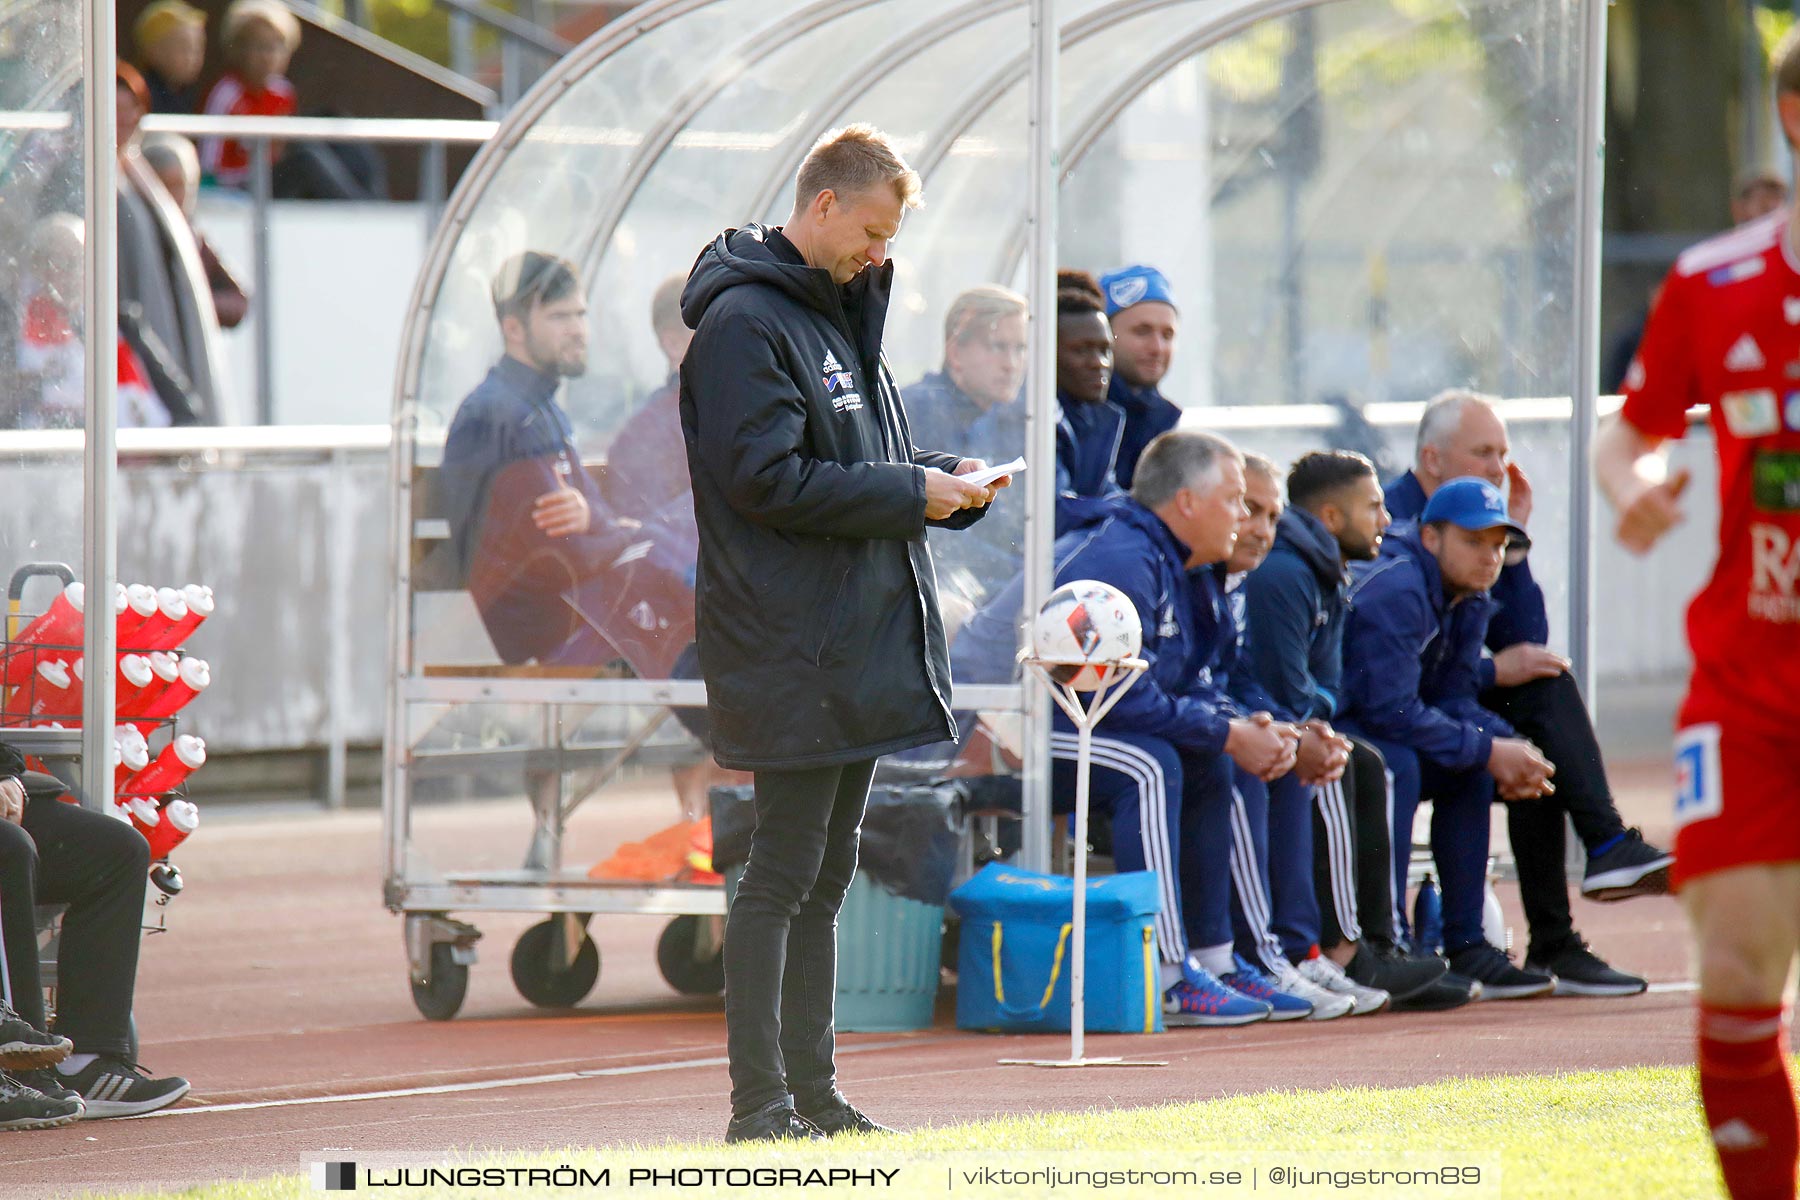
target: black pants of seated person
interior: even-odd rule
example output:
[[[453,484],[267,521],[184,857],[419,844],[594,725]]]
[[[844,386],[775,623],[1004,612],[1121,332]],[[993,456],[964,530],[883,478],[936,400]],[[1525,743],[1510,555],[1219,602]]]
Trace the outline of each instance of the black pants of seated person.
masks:
[[[76,1052],[131,1058],[130,1027],[149,862],[149,846],[135,829],[115,819],[57,799],[68,789],[50,776],[26,775],[28,797],[21,825],[0,822],[0,982],[12,1007],[39,1030],[46,1029],[33,910],[37,904],[66,904],[59,949],[57,1033],[70,1039]]]
[[[755,824],[747,864],[730,909],[723,947],[732,1114],[741,1117],[789,1094],[803,1114],[829,1105],[835,1087],[834,1032],[837,915],[856,869],[859,832],[876,763],[873,759],[840,766],[784,771],[757,771],[754,775]]]
[[[1573,930],[1567,871],[1566,815],[1584,846],[1591,850],[1623,832],[1624,827],[1611,793],[1591,719],[1574,678],[1567,673],[1514,687],[1489,689],[1480,696],[1481,705],[1506,719],[1519,733],[1533,741],[1555,765],[1554,793],[1545,799],[1507,804],[1509,839],[1517,865],[1522,905],[1528,922],[1531,952],[1550,957],[1567,941]]]
[[[1314,807],[1315,887],[1321,915],[1321,945],[1328,948],[1346,941],[1369,940],[1383,945],[1394,942],[1394,911],[1386,766],[1379,749],[1359,738],[1352,738],[1353,749],[1347,769],[1338,783],[1321,788]]]

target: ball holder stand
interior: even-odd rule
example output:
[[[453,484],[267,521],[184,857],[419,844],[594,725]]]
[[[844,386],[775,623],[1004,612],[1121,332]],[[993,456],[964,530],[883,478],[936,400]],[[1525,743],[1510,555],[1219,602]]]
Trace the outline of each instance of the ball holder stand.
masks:
[[[1088,841],[1092,729],[1136,681],[1148,664],[1140,658],[1130,658],[1107,664],[1059,662],[1028,656],[1020,660],[1049,690],[1052,697],[1078,730],[1076,774],[1072,933],[1073,937],[1070,985],[1071,1015],[1071,1042],[1069,1058],[1060,1060],[1001,1059],[999,1065],[1021,1065],[1049,1068],[1168,1066],[1167,1061],[1127,1060],[1121,1057],[1084,1057],[1087,848]],[[1053,678],[1052,668],[1075,666],[1100,669],[1099,680],[1084,705],[1081,692]]]

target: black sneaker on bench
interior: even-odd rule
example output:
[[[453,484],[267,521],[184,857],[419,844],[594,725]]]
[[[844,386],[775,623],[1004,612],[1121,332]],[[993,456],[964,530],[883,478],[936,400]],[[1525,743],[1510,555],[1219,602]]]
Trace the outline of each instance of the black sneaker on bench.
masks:
[[[39,1031],[0,999],[0,1071],[26,1070],[50,1066],[62,1061],[71,1053],[72,1047],[68,1039]]]
[[[79,1119],[82,1109],[80,1101],[53,1098],[5,1074],[0,1072],[0,1132],[53,1128],[71,1124]]]

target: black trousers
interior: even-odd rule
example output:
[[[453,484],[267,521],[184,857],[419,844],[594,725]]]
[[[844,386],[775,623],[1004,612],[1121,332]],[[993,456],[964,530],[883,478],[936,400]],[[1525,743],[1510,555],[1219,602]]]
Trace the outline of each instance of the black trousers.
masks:
[[[56,799],[68,789],[48,776],[27,775],[28,798],[21,826],[0,821],[0,979],[10,1005],[37,1028],[46,1029],[34,920],[35,904],[66,904],[58,958],[58,1005],[56,1032],[72,1041],[76,1052],[129,1057],[131,1043],[130,1026],[149,861],[149,846],[135,829],[111,818]]]
[[[1321,945],[1326,948],[1363,939],[1390,943],[1394,941],[1394,914],[1386,764],[1378,748],[1359,738],[1352,738],[1352,752],[1344,776],[1336,783],[1319,788],[1314,809],[1314,878],[1321,918]]]
[[[1480,696],[1480,704],[1504,718],[1522,735],[1534,742],[1555,765],[1554,794],[1542,800],[1508,803],[1509,838],[1518,869],[1522,903],[1529,927],[1530,956],[1553,953],[1573,932],[1568,892],[1565,815],[1589,851],[1625,830],[1609,786],[1591,719],[1573,676],[1565,673],[1514,687],[1489,689]]]
[[[747,864],[731,905],[723,947],[728,1048],[733,1116],[745,1115],[789,1094],[803,1112],[825,1106],[835,1089],[834,1032],[837,915],[856,870],[859,832],[876,763],[873,759],[840,766],[754,773],[755,824]]]

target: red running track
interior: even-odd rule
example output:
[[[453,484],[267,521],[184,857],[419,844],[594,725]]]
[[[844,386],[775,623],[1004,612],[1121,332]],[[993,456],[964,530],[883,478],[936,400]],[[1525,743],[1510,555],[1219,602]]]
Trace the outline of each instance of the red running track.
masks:
[[[400,1152],[427,1163],[448,1149],[551,1149],[700,1139],[721,1133],[728,1114],[721,1002],[678,998],[655,972],[653,948],[664,918],[599,917],[592,928],[604,956],[600,985],[579,1010],[549,1016],[521,1001],[508,979],[506,956],[531,917],[473,916],[486,934],[462,1016],[446,1024],[420,1019],[409,995],[399,921],[380,905],[379,816],[259,813],[212,821],[179,856],[189,888],[169,911],[170,932],[147,940],[137,1006],[147,1067],[194,1080],[191,1097],[164,1115],[6,1137],[0,1159],[0,1196],[33,1197],[172,1186],[304,1170],[314,1160]],[[1691,1063],[1691,1008],[1681,916],[1674,901],[1658,898],[1604,906],[1577,900],[1577,925],[1602,954],[1664,986],[1629,1000],[1558,999],[1474,1005],[1456,1012],[1088,1039],[1091,1054],[1168,1059],[1167,1069],[1044,1073],[995,1063],[1002,1057],[1061,1057],[1067,1037],[998,1037],[956,1032],[943,1005],[936,1029],[912,1035],[843,1035],[843,1087],[877,1118],[904,1127],[952,1124],[1001,1114],[1146,1105],[1278,1088],[1411,1085],[1455,1077]],[[615,796],[577,821],[570,861],[590,861],[670,820],[667,792],[654,786]],[[432,813],[420,839],[451,853],[483,846],[523,852],[527,823],[521,803],[464,806]],[[1664,769],[1621,772],[1626,813],[1657,835]],[[1511,888],[1502,889],[1515,929],[1524,934]]]

